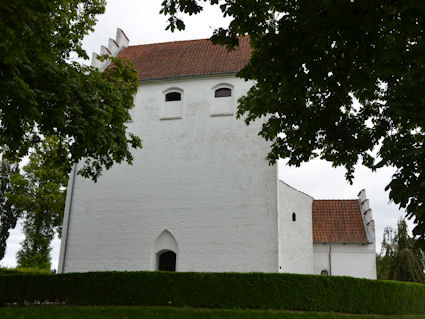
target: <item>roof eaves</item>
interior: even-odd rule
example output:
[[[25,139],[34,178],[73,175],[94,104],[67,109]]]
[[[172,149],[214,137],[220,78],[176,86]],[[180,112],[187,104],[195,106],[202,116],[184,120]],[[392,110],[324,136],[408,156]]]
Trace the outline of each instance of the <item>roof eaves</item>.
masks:
[[[161,81],[171,80],[180,79],[200,78],[205,77],[209,77],[231,75],[235,75],[240,71],[230,71],[226,72],[208,73],[190,75],[177,76],[167,77],[156,78],[146,79],[142,79],[138,81],[141,83]]]

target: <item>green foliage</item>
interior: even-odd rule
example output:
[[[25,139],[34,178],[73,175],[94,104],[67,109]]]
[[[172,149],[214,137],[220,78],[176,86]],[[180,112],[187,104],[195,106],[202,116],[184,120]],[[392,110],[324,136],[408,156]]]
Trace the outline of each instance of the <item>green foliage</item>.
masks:
[[[51,274],[53,273],[49,270],[51,269],[29,268],[18,267],[16,268],[0,268],[0,275],[20,274]]]
[[[28,307],[10,306],[0,308],[0,317],[3,319],[14,319],[18,318],[33,319],[55,319],[59,318],[64,319],[116,319],[120,318],[125,319],[167,319],[171,318],[176,319],[348,319],[405,319],[407,316],[399,315],[392,316],[384,315],[349,315],[338,313],[326,313],[296,312],[269,310],[247,310],[201,309],[165,307],[139,307],[135,306],[119,307],[91,307],[69,306],[56,306]],[[424,315],[409,315],[408,319],[423,319]]]
[[[225,44],[230,48],[238,43],[237,36],[249,34],[253,51],[250,63],[238,74],[243,78],[256,81],[248,94],[239,100],[238,116],[243,117],[248,124],[258,118],[267,116],[260,135],[273,144],[267,159],[272,163],[281,158],[287,158],[289,165],[297,166],[316,157],[332,162],[333,166],[344,166],[347,170],[346,177],[351,183],[355,165],[359,162],[373,170],[389,165],[397,169],[386,189],[390,191],[390,199],[406,210],[408,218],[413,217],[416,225],[413,231],[425,248],[425,95],[425,40],[424,36],[425,16],[425,0],[388,1],[262,0],[164,0],[162,13],[170,16],[170,29],[184,29],[184,22],[177,17],[180,12],[197,13],[203,9],[197,5],[205,2],[218,5],[224,16],[232,17],[229,28],[216,30],[212,40],[216,43]],[[354,98],[360,101],[359,105],[354,104]]]
[[[4,257],[6,250],[6,242],[9,236],[9,231],[15,228],[18,218],[21,213],[19,209],[9,201],[6,195],[11,189],[11,174],[16,173],[19,169],[17,165],[11,165],[4,157],[0,161],[0,260]]]
[[[340,277],[286,274],[246,273],[181,273],[159,272],[91,272],[54,275],[14,275],[0,276],[0,305],[9,303],[34,304],[49,302],[59,302],[71,305],[127,305],[166,306],[232,309],[236,308],[269,309],[285,309],[311,311],[325,311],[355,313],[391,314],[425,313],[425,285],[391,281],[377,281],[347,277]]]
[[[41,143],[41,136],[55,136],[62,141],[66,141],[70,144],[57,152],[58,162],[68,163],[65,167],[69,173],[72,164],[84,158],[84,166],[80,172],[84,176],[96,180],[104,168],[109,169],[114,162],[132,162],[133,158],[129,148],[141,148],[141,140],[133,135],[127,136],[125,123],[130,120],[129,109],[133,107],[133,95],[137,92],[138,80],[137,73],[132,65],[112,58],[114,65],[103,72],[91,67],[84,67],[69,60],[71,56],[89,58],[80,45],[84,35],[93,30],[97,15],[105,11],[105,0],[74,1],[68,0],[5,0],[0,7],[0,29],[2,33],[0,45],[0,148],[8,158],[17,160],[28,154],[30,148]]]
[[[425,283],[425,253],[420,249],[415,246],[415,240],[409,236],[406,223],[402,218],[398,223],[396,232],[391,228],[387,228],[385,229],[382,243],[381,254],[377,256],[377,269],[378,279],[396,280],[403,281],[408,281]]]
[[[23,169],[23,174],[17,172],[11,176],[12,187],[7,195],[9,201],[11,202],[23,212],[23,229],[25,236],[21,249],[17,255],[17,262],[20,267],[33,267],[50,269],[50,253],[51,249],[50,244],[56,231],[60,236],[61,231],[68,176],[64,167],[67,163],[58,163],[55,155],[63,145],[57,138],[46,138],[43,142],[34,149],[29,158],[29,162]]]

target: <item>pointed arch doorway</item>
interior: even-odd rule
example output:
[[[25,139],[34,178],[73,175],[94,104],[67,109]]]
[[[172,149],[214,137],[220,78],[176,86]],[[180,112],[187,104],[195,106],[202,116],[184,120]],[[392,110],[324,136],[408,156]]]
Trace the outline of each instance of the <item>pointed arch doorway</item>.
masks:
[[[163,271],[176,271],[176,253],[170,250],[159,253],[158,254],[158,270]]]
[[[173,235],[167,230],[164,230],[157,238],[155,242],[154,252],[154,256],[155,264],[153,269],[163,271],[177,271],[177,263],[178,247],[177,242]]]

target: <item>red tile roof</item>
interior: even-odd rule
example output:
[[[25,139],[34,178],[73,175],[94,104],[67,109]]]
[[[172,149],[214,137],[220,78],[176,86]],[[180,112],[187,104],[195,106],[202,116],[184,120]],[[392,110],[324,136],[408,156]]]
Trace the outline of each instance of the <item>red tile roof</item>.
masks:
[[[368,243],[367,237],[363,220],[361,214],[360,205],[358,200],[314,200],[313,203],[312,213],[313,225],[313,242],[351,243]]]
[[[217,45],[213,45],[209,39],[182,41],[152,44],[132,46],[123,49],[118,56],[124,60],[129,60],[133,62],[138,72],[140,80],[147,80],[179,77],[199,75],[238,72],[248,63],[251,53],[248,36],[239,38],[239,46],[232,51],[228,52],[225,46]]]

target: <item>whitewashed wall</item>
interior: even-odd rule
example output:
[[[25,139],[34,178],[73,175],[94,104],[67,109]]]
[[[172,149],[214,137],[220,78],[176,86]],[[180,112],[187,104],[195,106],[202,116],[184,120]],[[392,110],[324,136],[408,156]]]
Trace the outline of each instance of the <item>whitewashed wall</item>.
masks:
[[[132,123],[128,124],[129,130],[143,139],[143,149],[134,153],[134,165],[117,165],[103,175],[97,184],[77,176],[75,184],[66,250],[62,247],[61,257],[65,272],[78,272],[100,270],[155,270],[155,243],[158,236],[166,229],[171,234],[177,247],[177,271],[248,271],[278,272],[277,195],[276,167],[267,165],[265,157],[269,149],[267,144],[257,135],[260,124],[247,127],[242,120],[236,120],[235,116],[219,116],[229,113],[229,105],[234,111],[238,100],[252,84],[231,76],[224,76],[150,82],[141,85],[136,97]],[[182,93],[183,98],[180,106],[175,103],[172,110],[174,119],[167,119],[164,101],[164,93],[171,88],[178,88]],[[233,98],[215,107],[214,89],[220,84],[234,88]]]
[[[313,247],[312,224],[312,208],[313,198],[295,189],[283,182],[279,180],[278,188],[279,192],[278,196],[279,210],[278,226],[279,230],[279,272],[306,274],[311,274],[313,271]],[[295,213],[296,221],[292,220],[292,213]]]
[[[348,276],[372,279],[376,279],[376,252],[373,244],[332,244],[331,251],[331,271],[333,276]],[[323,244],[315,243],[313,248],[314,250],[314,274],[320,274],[323,269],[330,271],[329,260],[329,256],[330,244]]]

